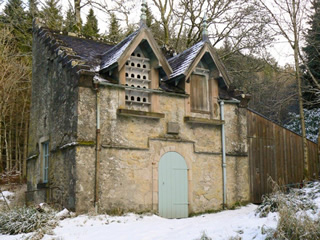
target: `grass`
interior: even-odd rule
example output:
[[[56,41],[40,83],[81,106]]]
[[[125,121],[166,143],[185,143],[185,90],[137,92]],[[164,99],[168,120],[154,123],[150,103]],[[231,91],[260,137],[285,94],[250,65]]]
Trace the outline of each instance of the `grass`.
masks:
[[[12,235],[16,234],[33,232],[42,229],[47,229],[56,225],[57,222],[55,218],[55,211],[51,210],[47,212],[39,212],[36,208],[24,207],[16,208],[3,212],[0,213],[0,233]]]

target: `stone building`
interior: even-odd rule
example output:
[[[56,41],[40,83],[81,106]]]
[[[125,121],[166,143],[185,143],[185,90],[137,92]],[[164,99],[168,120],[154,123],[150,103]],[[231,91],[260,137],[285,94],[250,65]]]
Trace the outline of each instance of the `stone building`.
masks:
[[[249,168],[246,133],[246,100],[229,89],[230,81],[222,63],[217,56],[204,31],[203,40],[178,55],[166,58],[146,26],[142,23],[139,29],[114,46],[91,40],[60,34],[44,27],[36,19],[33,30],[33,67],[32,100],[29,145],[29,157],[27,161],[28,202],[48,202],[55,203],[78,212],[87,212],[95,207],[101,213],[118,211],[155,212],[165,217],[186,217],[190,214],[217,209],[250,200]]]

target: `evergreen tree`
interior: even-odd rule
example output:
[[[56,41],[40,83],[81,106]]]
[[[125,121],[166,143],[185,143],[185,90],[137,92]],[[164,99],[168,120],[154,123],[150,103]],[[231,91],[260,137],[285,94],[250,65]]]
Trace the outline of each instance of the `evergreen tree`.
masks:
[[[153,16],[149,6],[148,5],[147,3],[146,6],[146,24],[149,29],[152,25],[154,20],[154,16]]]
[[[28,9],[26,18],[27,31],[26,35],[27,41],[29,44],[30,48],[30,52],[31,52],[32,42],[32,28],[33,20],[34,18],[39,16],[39,13],[38,4],[37,0],[29,0],[28,3]]]
[[[92,38],[91,37],[95,38],[99,37],[99,32],[97,19],[92,8],[91,8],[88,15],[87,14],[87,19],[86,23],[83,28],[82,31],[83,35],[88,38]]]
[[[27,30],[31,28],[28,25],[27,19],[27,15],[23,7],[23,2],[20,0],[9,0],[5,6],[4,10],[4,14],[5,15],[1,16],[1,21],[12,29],[12,33],[16,42],[17,48],[21,51],[25,53],[26,52],[31,52],[31,45],[32,45],[30,41],[31,37],[31,32]]]
[[[137,30],[136,25],[137,24],[129,24],[127,27],[125,32],[120,34],[122,35],[120,36],[119,37],[121,42],[122,38],[129,36],[130,34]],[[122,36],[123,34],[123,37]]]
[[[114,44],[115,44],[121,41],[122,37],[122,34],[119,23],[114,13],[111,13],[111,19],[109,29],[109,33],[107,37],[109,39],[107,40]]]
[[[61,14],[62,7],[61,6],[59,3],[61,1],[57,0],[46,0],[44,6],[44,7],[41,13],[42,17],[45,22],[46,26],[51,29],[60,30],[62,30],[63,18]]]
[[[38,16],[39,15],[38,2],[37,0],[29,0],[28,3],[28,12],[27,14],[29,18],[33,19],[33,18]]]
[[[320,109],[314,108],[316,109],[304,109],[305,118],[306,124],[306,130],[307,138],[312,141],[317,142],[318,141],[318,137],[320,120]],[[291,119],[289,123],[284,126],[297,134],[301,134],[301,132],[300,115],[296,113],[290,111],[289,116]]]
[[[314,14],[310,17],[310,21],[309,23],[311,27],[308,30],[306,36],[306,45],[303,49],[305,56],[305,61],[310,70],[316,79],[320,82],[320,0],[314,0],[312,4],[312,9],[314,10]],[[304,98],[311,104],[318,96],[314,92],[306,91],[304,94]],[[314,84],[309,74],[305,70],[305,74],[303,76],[304,83],[309,86],[314,87]],[[302,66],[302,69],[306,70],[306,66]],[[316,105],[310,107],[318,107]]]
[[[25,16],[26,14],[23,7],[23,2],[20,0],[9,0],[5,6],[4,11],[7,20],[10,20],[10,23],[14,25],[19,23],[25,19]]]
[[[66,19],[65,17],[63,31],[68,33],[69,32],[79,33],[80,31],[80,30],[77,25],[76,22],[75,14],[73,9],[71,5],[70,5],[68,10],[66,14]]]

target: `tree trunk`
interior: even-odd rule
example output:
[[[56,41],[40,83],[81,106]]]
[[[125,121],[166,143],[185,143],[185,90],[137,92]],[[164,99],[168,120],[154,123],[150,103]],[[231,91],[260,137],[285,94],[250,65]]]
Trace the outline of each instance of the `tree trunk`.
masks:
[[[13,142],[15,146],[14,145],[15,153],[14,151],[15,157],[15,161],[14,168],[16,171],[20,171],[19,170],[20,161],[18,152],[19,150],[18,151],[19,145],[19,125],[17,117],[18,117],[18,114],[16,114],[15,119],[16,117],[15,122],[15,130],[14,128],[15,132],[14,140]],[[20,172],[19,174],[21,174]]]
[[[74,0],[75,17],[76,23],[76,24],[78,32],[81,32],[82,24],[80,12],[81,8],[81,0]]]
[[[3,160],[2,162],[3,158],[2,160],[3,147],[3,143],[2,139],[3,139],[2,131],[3,133],[2,128],[2,114],[0,114],[0,175],[3,171]]]
[[[8,162],[10,161],[9,158],[8,143],[8,141],[7,136],[8,138],[7,129],[7,125],[4,121],[4,134],[3,132],[4,136],[5,151],[6,159],[6,164],[5,171],[8,172],[9,170],[10,163]]]
[[[298,28],[296,20],[296,17],[292,17],[292,21],[294,33],[294,48],[295,70],[295,75],[298,86],[298,91],[299,111],[300,115],[301,129],[303,141],[304,164],[304,179],[307,180],[309,179],[309,167],[308,148],[308,144],[306,136],[305,121],[303,107],[303,101],[301,85],[301,76],[299,62],[299,47],[298,32]],[[296,13],[296,1],[292,0],[292,5],[293,13]]]
[[[9,171],[12,171],[13,166],[13,162],[12,155],[13,151],[12,134],[13,134],[12,130],[13,110],[13,105],[10,111],[9,119],[8,134],[8,147],[7,152],[8,150],[9,164]]]
[[[25,178],[26,178],[26,174],[27,170],[26,172],[27,166],[26,161],[27,157],[28,143],[28,134],[29,122],[29,118],[26,118],[25,125],[24,141],[23,150],[22,168],[22,177]]]

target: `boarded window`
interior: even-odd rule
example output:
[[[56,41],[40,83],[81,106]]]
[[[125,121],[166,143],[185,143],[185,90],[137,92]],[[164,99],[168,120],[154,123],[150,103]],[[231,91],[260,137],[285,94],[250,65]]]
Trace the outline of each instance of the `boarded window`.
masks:
[[[209,111],[208,92],[208,84],[207,77],[204,75],[192,74],[191,77],[191,87],[190,91],[191,105],[191,111],[198,112],[207,112]]]
[[[49,162],[49,143],[47,142],[43,143],[42,144],[43,166],[43,182],[46,183],[48,182],[48,178]]]

